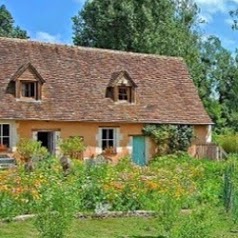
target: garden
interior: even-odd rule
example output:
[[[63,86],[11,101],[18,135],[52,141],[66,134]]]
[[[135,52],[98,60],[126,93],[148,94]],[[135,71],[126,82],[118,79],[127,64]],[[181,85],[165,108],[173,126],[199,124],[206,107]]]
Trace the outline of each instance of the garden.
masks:
[[[179,238],[238,237],[238,164],[236,155],[231,155],[227,161],[197,160],[182,152],[157,157],[145,167],[140,167],[132,164],[130,158],[122,158],[117,165],[112,165],[101,158],[83,161],[74,159],[68,168],[62,167],[62,160],[48,154],[38,142],[31,142],[21,139],[18,151],[22,156],[18,160],[18,167],[0,171],[0,236],[5,238],[38,237],[46,238],[51,237],[135,237],[148,237]],[[68,141],[61,146],[66,156],[76,144],[80,142],[80,138],[75,138]],[[30,220],[15,221],[18,215],[33,215]],[[30,154],[32,159],[27,159]]]

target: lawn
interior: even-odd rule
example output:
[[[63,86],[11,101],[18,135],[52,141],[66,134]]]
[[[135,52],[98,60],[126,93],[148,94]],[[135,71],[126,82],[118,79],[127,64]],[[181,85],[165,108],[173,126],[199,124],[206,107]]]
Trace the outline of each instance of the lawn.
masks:
[[[161,234],[158,220],[155,218],[112,218],[108,219],[95,219],[75,220],[72,225],[70,230],[68,233],[67,238],[90,238],[92,237],[109,238],[164,238]],[[4,223],[0,223],[0,238],[28,238],[37,237],[37,232],[33,224],[33,220],[29,221],[20,222]],[[214,226],[212,234],[212,238],[231,238],[238,237],[238,233],[235,232],[237,229],[233,227],[233,229],[227,228],[230,227],[227,220],[220,217]]]

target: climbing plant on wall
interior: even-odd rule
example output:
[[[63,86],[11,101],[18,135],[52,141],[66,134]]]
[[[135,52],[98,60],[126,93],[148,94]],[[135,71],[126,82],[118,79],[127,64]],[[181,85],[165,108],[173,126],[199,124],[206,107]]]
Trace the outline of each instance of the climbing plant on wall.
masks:
[[[143,129],[143,134],[147,136],[151,137],[158,147],[158,153],[161,155],[174,153],[178,151],[186,151],[191,142],[191,141],[193,137],[193,130],[191,126],[187,125],[156,125],[150,124],[152,125],[146,125]]]

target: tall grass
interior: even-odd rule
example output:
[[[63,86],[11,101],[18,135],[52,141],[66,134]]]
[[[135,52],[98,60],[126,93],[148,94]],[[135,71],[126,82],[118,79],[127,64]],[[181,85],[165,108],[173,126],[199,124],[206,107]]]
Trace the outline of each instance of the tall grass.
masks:
[[[227,153],[238,153],[238,134],[228,134],[226,135],[218,135],[214,136],[214,138],[215,142],[219,144]]]

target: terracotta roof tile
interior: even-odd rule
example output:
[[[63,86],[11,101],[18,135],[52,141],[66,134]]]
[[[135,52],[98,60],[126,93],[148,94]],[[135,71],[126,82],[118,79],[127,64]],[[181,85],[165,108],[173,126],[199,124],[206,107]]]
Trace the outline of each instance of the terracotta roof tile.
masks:
[[[189,76],[187,68],[183,60],[179,58],[145,54],[131,53],[116,51],[52,44],[42,43],[26,40],[0,38],[0,119],[46,120],[79,121],[122,122],[127,122],[189,124],[212,124],[211,120],[207,114],[199,98],[195,87]],[[30,63],[45,81],[43,86],[42,99],[40,102],[27,102],[16,100],[10,86],[11,83],[10,78],[16,74],[20,66]],[[136,104],[115,103],[110,98],[105,98],[106,88],[115,73],[126,71],[136,85]]]

